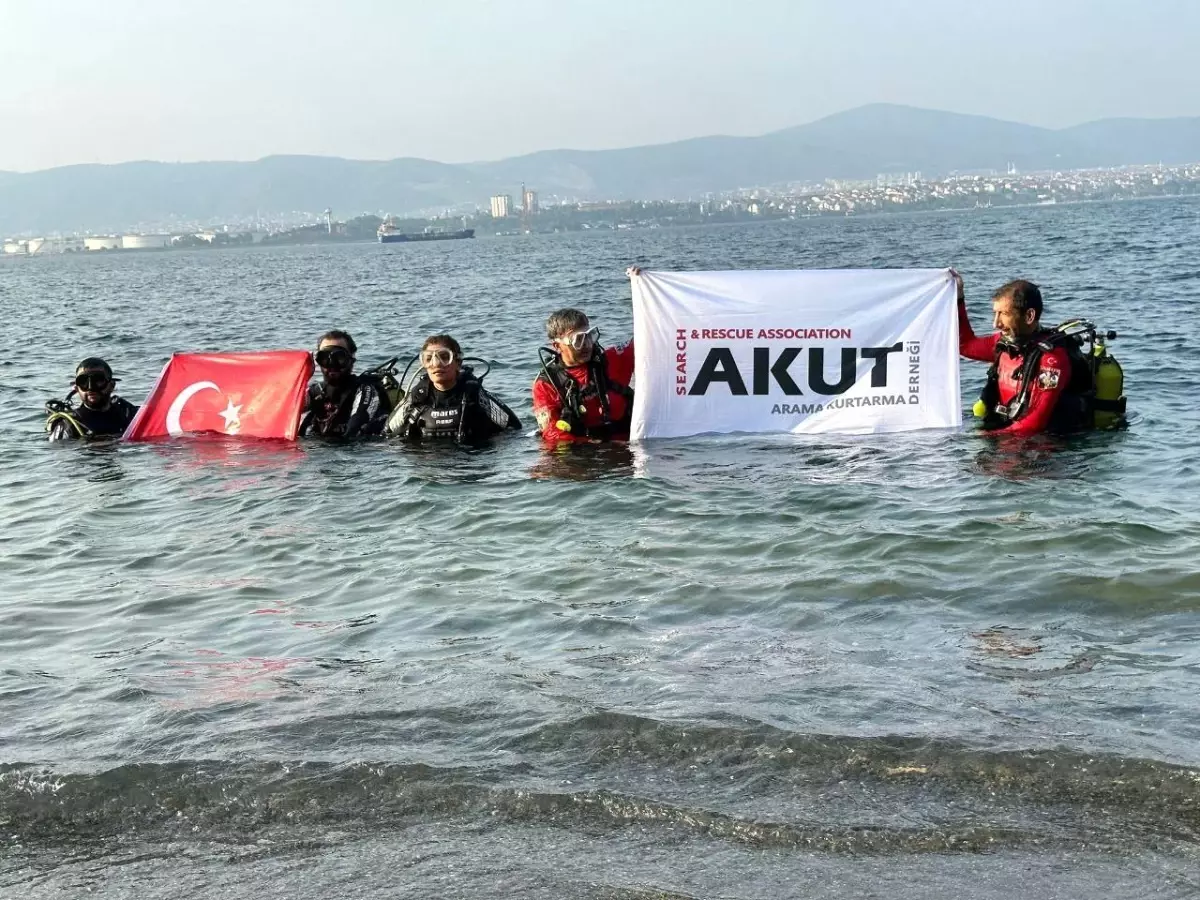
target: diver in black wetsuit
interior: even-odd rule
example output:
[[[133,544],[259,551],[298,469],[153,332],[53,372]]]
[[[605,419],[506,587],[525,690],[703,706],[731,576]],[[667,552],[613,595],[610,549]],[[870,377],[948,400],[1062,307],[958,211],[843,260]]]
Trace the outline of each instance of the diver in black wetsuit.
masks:
[[[113,393],[117,379],[113,377],[112,369],[106,361],[97,357],[89,357],[77,365],[73,389],[64,401],[53,400],[47,403],[47,417],[46,428],[50,440],[85,439],[96,437],[120,437],[135,415],[139,408]],[[71,400],[76,394],[81,400],[79,407],[72,405]]]
[[[471,367],[463,365],[463,355],[459,343],[450,335],[436,335],[427,339],[422,346],[420,360],[423,370],[415,378],[404,399],[388,419],[387,432],[409,440],[443,439],[473,444],[483,442],[496,434],[521,428],[519,419],[506,405],[484,388]]]
[[[315,359],[323,374],[323,382],[310,384],[308,399],[299,427],[299,435],[316,435],[349,439],[382,434],[391,406],[390,400],[377,379],[356,375],[353,371],[358,346],[346,331],[333,330],[320,337]]]

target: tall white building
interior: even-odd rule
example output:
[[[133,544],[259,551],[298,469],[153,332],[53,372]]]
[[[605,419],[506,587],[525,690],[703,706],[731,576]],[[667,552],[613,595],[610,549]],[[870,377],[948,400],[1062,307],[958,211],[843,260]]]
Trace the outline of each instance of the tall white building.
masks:
[[[537,191],[530,189],[524,189],[522,199],[522,209],[525,214],[536,214],[538,211],[538,202]]]
[[[491,214],[493,218],[505,218],[511,215],[512,205],[512,199],[509,194],[492,196],[490,200],[491,208]]]

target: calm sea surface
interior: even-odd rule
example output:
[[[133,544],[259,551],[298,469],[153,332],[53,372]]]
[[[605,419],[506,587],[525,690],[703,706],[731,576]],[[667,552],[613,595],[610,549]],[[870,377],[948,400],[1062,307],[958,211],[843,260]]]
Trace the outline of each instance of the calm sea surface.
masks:
[[[1195,341],[1200,333],[1200,202],[1165,201],[452,242],[0,260],[0,397],[0,897],[233,897],[1195,897],[1200,891],[1200,428]],[[78,359],[100,353],[116,366],[124,395],[140,403],[172,350],[307,347],[330,326],[353,332],[364,363],[414,353],[424,335],[445,330],[495,365],[487,383],[532,426],[529,392],[546,312],[564,304],[585,308],[610,342],[631,334],[627,264],[672,269],[955,265],[964,275],[976,327],[987,326],[989,290],[1013,276],[1041,283],[1053,322],[1081,314],[1118,331],[1134,427],[1065,444],[994,442],[972,431],[863,438],[705,438],[551,455],[522,435],[480,452],[303,443],[288,447],[202,440],[98,449],[45,443],[43,401],[63,394]],[[974,399],[985,367],[964,361],[964,405]]]

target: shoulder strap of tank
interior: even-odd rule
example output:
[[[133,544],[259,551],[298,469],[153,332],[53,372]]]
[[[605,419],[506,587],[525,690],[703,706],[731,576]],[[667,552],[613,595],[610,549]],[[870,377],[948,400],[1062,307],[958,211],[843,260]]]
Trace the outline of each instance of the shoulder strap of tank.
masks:
[[[564,402],[574,393],[578,390],[578,386],[574,379],[566,372],[566,367],[563,362],[560,355],[551,351],[544,351],[550,354],[551,359],[547,362],[543,357],[541,370],[538,374],[538,378],[549,382],[555,389]]]
[[[412,400],[415,405],[423,405],[429,403],[432,388],[432,384],[426,371],[422,369],[416,375],[410,385],[408,395]]]
[[[470,367],[462,367],[457,385],[461,388],[460,408],[457,427],[456,440],[461,443],[466,439],[470,408],[479,404],[479,396],[482,389],[482,384]]]
[[[113,402],[119,405],[127,425],[137,413],[138,407],[122,397],[118,396],[113,396]]]
[[[590,364],[592,379],[595,383],[605,422],[605,427],[609,428],[613,426],[609,393],[615,393],[627,400],[624,413],[621,422],[631,421],[633,392],[627,385],[621,385],[612,381],[608,377],[608,363],[606,353],[598,348]]]
[[[464,367],[460,372],[457,384],[461,391],[461,408],[464,413],[469,406],[478,402],[479,394],[482,389],[482,384],[470,367]]]
[[[1058,343],[1050,344],[1039,339],[1031,342],[1027,345],[1022,362],[1020,373],[1021,386],[1017,395],[1008,405],[1005,414],[1009,421],[1014,421],[1022,415],[1028,405],[1035,377],[1044,354],[1053,348]]]
[[[599,374],[598,383],[602,396],[606,397],[608,392],[616,393],[628,400],[633,399],[633,390],[626,385],[621,385],[610,380],[608,376],[608,361],[607,354],[603,349],[593,357],[594,372]]]

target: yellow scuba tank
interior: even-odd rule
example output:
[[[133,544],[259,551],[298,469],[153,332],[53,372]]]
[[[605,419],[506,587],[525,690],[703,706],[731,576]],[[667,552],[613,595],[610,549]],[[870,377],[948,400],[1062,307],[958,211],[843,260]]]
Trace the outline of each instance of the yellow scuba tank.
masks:
[[[404,396],[404,392],[396,378],[394,373],[389,371],[384,373],[381,377],[381,381],[391,404],[392,409],[398,408]]]
[[[1108,429],[1117,427],[1124,423],[1124,417],[1126,402],[1123,392],[1123,370],[1119,362],[1108,353],[1104,344],[1097,340],[1093,349],[1094,385],[1094,427],[1098,429]]]

